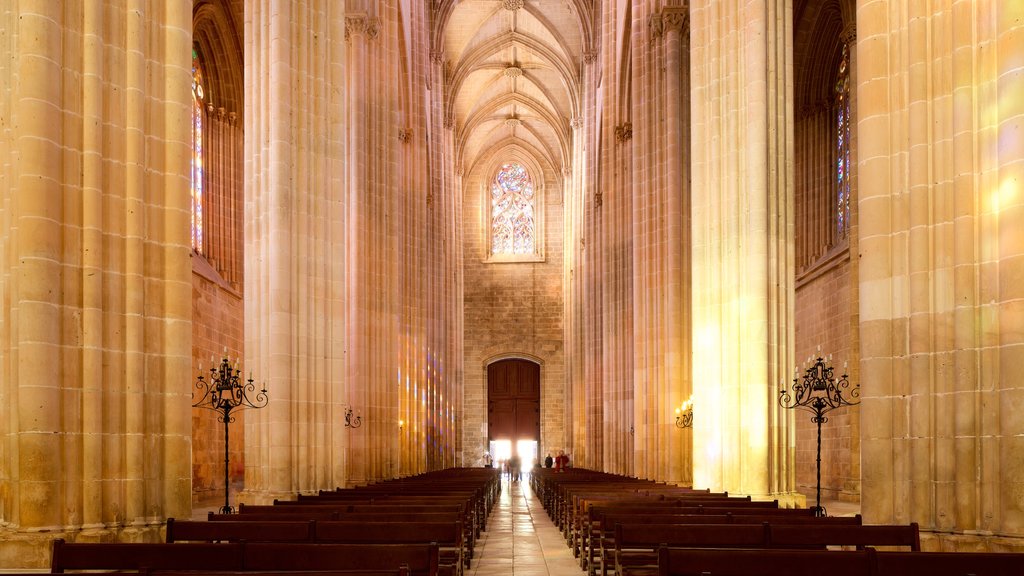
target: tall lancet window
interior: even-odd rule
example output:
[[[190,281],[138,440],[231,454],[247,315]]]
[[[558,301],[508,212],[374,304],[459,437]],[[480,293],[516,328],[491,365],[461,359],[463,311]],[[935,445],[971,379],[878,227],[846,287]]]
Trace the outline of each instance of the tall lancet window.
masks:
[[[838,69],[835,87],[836,123],[836,164],[835,171],[836,185],[835,204],[836,216],[835,220],[836,240],[844,238],[848,235],[850,223],[851,167],[851,129],[850,82],[850,57],[848,44],[844,44]]]
[[[191,238],[192,248],[199,253],[203,253],[203,211],[204,149],[203,145],[204,129],[204,88],[198,48],[193,46],[193,62],[192,66],[193,80],[192,86],[193,106],[192,141],[191,182]]]
[[[535,256],[537,252],[537,221],[535,213],[535,194],[534,185],[526,168],[519,163],[509,162],[501,166],[490,186],[491,212],[490,210],[491,254],[495,256]]]

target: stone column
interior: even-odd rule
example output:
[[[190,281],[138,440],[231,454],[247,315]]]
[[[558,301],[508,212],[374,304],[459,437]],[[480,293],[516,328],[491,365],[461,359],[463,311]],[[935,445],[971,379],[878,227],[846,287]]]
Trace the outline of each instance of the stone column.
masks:
[[[301,5],[261,1],[247,7],[245,30],[245,190],[245,255],[246,365],[259,383],[265,383],[271,403],[266,408],[246,413],[245,492],[242,498],[255,503],[278,497],[294,497],[294,493],[344,485],[347,477],[344,460],[347,438],[343,424],[345,377],[345,295],[338,288],[345,283],[346,251],[344,126],[345,92],[331,88],[345,83],[344,14],[335,2],[324,0]]]
[[[131,2],[127,11],[103,3],[27,1],[6,7],[0,14],[0,35],[7,50],[0,66],[0,257],[0,453],[0,518],[7,529],[0,567],[48,567],[51,539],[58,535],[79,540],[131,540],[155,537],[166,517],[189,515],[191,500],[189,405],[191,319],[188,203],[190,106],[189,84],[190,6],[173,5],[150,11],[144,3]]]
[[[936,6],[914,5],[907,9],[883,2],[861,0],[857,7],[857,66],[861,354],[862,398],[862,509],[866,522],[917,522],[921,525],[926,549],[1024,549],[1024,501],[1020,497],[1024,467],[1024,420],[1013,407],[1022,394],[1024,286],[1017,278],[1024,267],[1024,201],[1019,191],[1024,172],[1024,146],[1020,137],[1024,115],[1024,69],[1019,58],[1024,37],[1024,7],[1017,3],[951,0]]]
[[[739,4],[702,0],[690,3],[693,125],[693,189],[702,191],[692,198],[693,262],[693,307],[694,371],[694,485],[764,498],[797,499],[792,492],[790,415],[782,414],[777,404],[778,385],[791,361],[792,293],[791,205],[792,191],[791,3],[787,0],[760,0]]]

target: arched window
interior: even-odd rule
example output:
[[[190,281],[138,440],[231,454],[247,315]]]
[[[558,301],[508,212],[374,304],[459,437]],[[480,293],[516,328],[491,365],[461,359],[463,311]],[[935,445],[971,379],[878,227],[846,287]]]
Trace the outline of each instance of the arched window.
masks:
[[[845,238],[849,232],[851,184],[850,180],[851,170],[851,139],[850,78],[850,60],[848,43],[842,46],[842,55],[837,72],[835,87],[836,133],[836,156],[835,179],[836,183],[835,206],[835,227],[836,239]]]
[[[202,72],[198,47],[194,45],[192,69],[193,79],[192,87],[193,107],[192,130],[191,187],[191,246],[198,253],[203,253],[203,187],[204,167],[203,158],[204,148],[203,144],[204,128],[204,90]]]
[[[496,256],[537,256],[537,222],[535,204],[536,199],[534,185],[525,166],[515,162],[507,162],[500,167],[490,185],[490,198],[491,202],[490,219],[491,255]]]

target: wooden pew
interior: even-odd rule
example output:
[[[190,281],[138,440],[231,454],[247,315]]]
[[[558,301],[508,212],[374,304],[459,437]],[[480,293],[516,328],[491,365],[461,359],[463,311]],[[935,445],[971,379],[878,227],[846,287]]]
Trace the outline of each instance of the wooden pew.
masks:
[[[469,568],[470,558],[465,544],[464,531],[461,522],[372,522],[322,521],[316,523],[314,539],[318,542],[370,543],[392,543],[396,544],[419,543],[436,543],[439,547],[439,563],[454,565],[456,574],[462,574],[463,568]]]
[[[876,576],[926,575],[933,576],[1024,576],[1024,553],[929,552],[877,552],[876,557]]]
[[[52,573],[63,573],[67,571],[99,571],[104,570],[144,572],[163,571],[267,572],[280,571],[396,570],[407,566],[409,576],[433,576],[454,574],[454,569],[439,573],[438,544],[347,544],[325,543],[152,543],[68,543],[62,540],[55,540],[51,568]]]
[[[70,570],[142,571],[146,569],[155,570],[202,570],[235,571],[243,570],[241,544],[183,543],[176,544],[158,543],[69,543],[60,538],[54,541],[51,563],[51,573],[61,573]]]
[[[332,569],[389,569],[404,565],[409,567],[411,576],[437,576],[439,572],[439,548],[437,544],[348,544],[326,543],[266,543],[250,544],[246,543],[242,552],[244,570],[272,571],[276,570],[299,571]]]
[[[757,524],[770,523],[774,526],[791,524],[802,525],[812,525],[816,527],[834,527],[841,529],[845,526],[858,526],[863,523],[860,515],[845,517],[784,516],[774,515],[755,515],[751,516],[730,514],[720,515],[691,514],[685,515],[651,515],[612,507],[592,510],[592,534],[590,543],[585,553],[591,560],[588,570],[589,574],[596,574],[599,568],[603,576],[608,573],[608,566],[614,564],[615,541],[615,525],[620,524],[641,524],[648,523],[680,525],[727,524]]]
[[[408,566],[403,566],[396,569],[384,570],[320,570],[298,571],[240,571],[236,572],[222,571],[193,570],[185,571],[148,571],[140,574],[144,576],[411,576]],[[104,572],[101,576],[139,576],[140,573],[113,574]]]
[[[231,542],[246,541],[259,542],[263,541],[276,542],[310,542],[314,540],[315,530],[315,520],[300,521],[278,520],[266,521],[236,520],[211,522],[207,521],[176,520],[170,517],[167,522],[165,541],[169,543],[193,541],[204,542]]]
[[[920,552],[919,526],[916,522],[906,525],[872,525],[846,526],[815,524],[778,524],[774,523],[769,525],[770,547],[775,548],[824,548],[830,546],[856,547],[861,550],[868,546],[875,547],[908,547],[910,551]]]
[[[818,576],[825,574],[831,576],[1024,576],[1024,554],[1018,553],[881,552],[869,547],[864,550],[850,551],[820,550],[772,550],[680,548],[661,546],[659,550],[658,575],[664,576]]]
[[[661,576],[823,576],[873,576],[873,550],[857,551],[780,550],[677,548],[661,546],[658,550],[658,562],[656,572],[649,572]],[[916,572],[908,572],[905,576],[916,576]]]
[[[828,546],[906,546],[914,550],[920,550],[918,525],[836,526],[809,524],[780,524],[684,525],[628,524],[618,523],[615,529],[615,565],[617,574],[622,575],[627,570],[637,571],[637,567],[655,567],[654,551],[661,545],[673,547],[725,548],[759,548],[824,549]]]

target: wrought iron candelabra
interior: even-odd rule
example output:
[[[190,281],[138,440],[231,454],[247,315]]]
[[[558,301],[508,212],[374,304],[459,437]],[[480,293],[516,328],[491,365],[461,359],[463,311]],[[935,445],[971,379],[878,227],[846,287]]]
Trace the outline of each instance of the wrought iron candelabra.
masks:
[[[218,415],[218,421],[224,423],[224,460],[225,500],[220,512],[224,514],[232,514],[234,510],[229,503],[229,424],[235,421],[233,413],[249,408],[259,409],[265,407],[269,400],[265,386],[257,393],[251,374],[248,380],[241,380],[241,370],[232,365],[226,356],[221,362],[210,369],[210,381],[206,380],[202,374],[198,376],[193,393],[193,401],[197,393],[201,396],[192,406],[214,410]]]
[[[786,389],[784,383],[780,390],[779,403],[781,407],[789,409],[802,409],[812,413],[812,420],[817,426],[816,475],[817,473],[815,516],[826,516],[825,508],[821,506],[821,426],[829,420],[826,414],[840,407],[859,404],[859,386],[850,387],[847,374],[842,374],[839,379],[835,379],[833,367],[822,357],[818,357],[814,363],[805,370],[802,379],[794,378],[791,391]]]
[[[675,410],[676,415],[675,424],[677,428],[691,428],[693,424],[693,404],[692,399],[687,399],[680,407]]]

